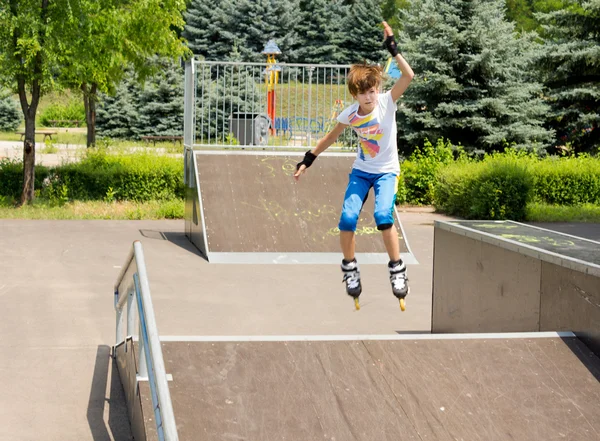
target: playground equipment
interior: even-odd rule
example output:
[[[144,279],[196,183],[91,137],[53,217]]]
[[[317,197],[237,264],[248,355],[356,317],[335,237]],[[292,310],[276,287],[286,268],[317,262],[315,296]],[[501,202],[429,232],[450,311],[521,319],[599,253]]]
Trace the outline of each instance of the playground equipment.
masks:
[[[275,55],[281,54],[281,52],[274,40],[269,40],[261,54],[267,55],[267,67],[265,70],[265,82],[267,86],[267,113],[271,121],[271,127],[270,131],[272,135],[275,131],[276,98],[275,87],[277,85],[281,68],[276,63]]]

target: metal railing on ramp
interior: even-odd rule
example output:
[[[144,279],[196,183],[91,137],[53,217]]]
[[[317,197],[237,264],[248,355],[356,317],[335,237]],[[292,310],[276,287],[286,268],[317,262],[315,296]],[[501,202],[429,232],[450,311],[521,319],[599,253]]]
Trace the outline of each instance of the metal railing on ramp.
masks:
[[[136,382],[148,380],[151,392],[157,432],[160,441],[178,441],[178,436],[160,341],[151,298],[142,245],[140,241],[135,241],[118,277],[114,287],[114,298],[116,314],[116,339],[115,348],[124,343],[131,337],[134,330],[136,310],[138,314],[139,351],[138,355],[139,369],[136,375]],[[123,321],[125,311],[127,327],[127,334],[123,336]]]

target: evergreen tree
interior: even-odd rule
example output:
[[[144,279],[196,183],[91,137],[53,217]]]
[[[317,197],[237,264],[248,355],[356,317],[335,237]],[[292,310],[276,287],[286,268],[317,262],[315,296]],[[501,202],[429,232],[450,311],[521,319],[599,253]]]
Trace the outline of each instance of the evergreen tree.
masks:
[[[227,30],[236,25],[231,20],[234,8],[231,0],[192,0],[184,16],[186,24],[182,35],[187,41],[190,48],[195,55],[200,55],[209,60],[224,60],[230,52],[234,43],[233,35]]]
[[[349,6],[347,14],[345,18],[345,28],[344,39],[342,46],[345,50],[348,63],[354,63],[363,61],[372,62],[384,62],[387,56],[387,51],[383,46],[383,29],[381,25],[383,18],[380,4],[380,0],[362,0]]]
[[[351,33],[355,29],[344,29],[345,17],[349,8],[339,1],[317,0],[300,0],[300,11],[296,29],[300,39],[294,46],[294,52],[297,62],[321,64],[345,62],[348,56],[342,46],[346,38],[345,33]]]
[[[502,148],[505,142],[515,143],[517,147],[546,146],[553,134],[543,127],[544,116],[548,109],[541,99],[541,87],[529,74],[536,46],[529,34],[518,38],[514,31],[514,25],[504,19],[503,0],[449,0],[445,2],[422,0],[414,3],[409,13],[404,15],[404,28],[398,39],[400,49],[415,71],[415,78],[406,92],[399,107],[398,122],[399,145],[405,150],[422,143],[425,138],[434,141],[443,136],[470,149],[494,150]]]
[[[157,74],[152,77],[151,81],[147,83],[139,97],[139,105],[140,117],[137,131],[139,135],[181,136],[183,131],[184,85],[183,71],[180,65],[176,64],[169,60],[155,60],[161,67]]]
[[[137,132],[139,116],[137,109],[136,99],[139,93],[139,88],[135,80],[134,73],[129,69],[124,76],[123,80],[118,84],[113,94],[100,94],[96,118],[96,125],[97,133],[100,138],[133,139]]]
[[[122,139],[139,139],[140,136],[147,135],[180,136],[183,131],[183,73],[181,67],[170,60],[156,58],[148,62],[161,66],[157,73],[145,79],[144,83],[140,82],[132,70],[128,70],[123,79],[116,89],[115,95],[102,95],[98,108],[97,119],[98,136],[102,137]]]
[[[579,2],[574,1],[566,8],[555,12],[537,15],[545,27],[546,36],[545,53],[540,62],[552,110],[549,114],[549,126],[557,131],[557,145],[570,144],[575,151],[595,151],[600,144],[600,0]]]
[[[297,38],[295,30],[296,16],[298,12],[299,0],[236,0],[228,30],[228,36],[236,41],[236,46],[243,61],[265,62],[265,57],[262,53],[265,45],[270,39],[274,39],[283,54],[277,57],[279,61],[286,61],[292,59],[292,47]]]
[[[13,131],[17,129],[22,120],[22,113],[19,108],[17,103],[10,97],[8,93],[3,94],[0,90],[0,131]]]

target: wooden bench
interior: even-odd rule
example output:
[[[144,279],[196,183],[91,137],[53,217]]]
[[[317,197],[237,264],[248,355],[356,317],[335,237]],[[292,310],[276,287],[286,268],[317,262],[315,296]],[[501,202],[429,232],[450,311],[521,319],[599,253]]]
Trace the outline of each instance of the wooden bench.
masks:
[[[80,123],[80,120],[48,120],[49,123],[53,126],[57,126],[57,125],[62,123],[73,124],[77,127],[79,127]]]
[[[38,131],[36,129],[35,134],[36,135],[44,135],[43,141],[45,141],[47,136],[48,137],[52,140],[52,135],[55,135],[59,132],[55,131],[42,130]],[[21,135],[20,140],[24,140],[23,139],[25,135],[25,131],[17,131],[16,134],[20,134]]]
[[[183,140],[183,136],[141,136],[141,139],[146,142],[148,142],[152,141],[154,145],[155,145],[157,141],[173,141],[173,143],[179,142],[181,144]]]

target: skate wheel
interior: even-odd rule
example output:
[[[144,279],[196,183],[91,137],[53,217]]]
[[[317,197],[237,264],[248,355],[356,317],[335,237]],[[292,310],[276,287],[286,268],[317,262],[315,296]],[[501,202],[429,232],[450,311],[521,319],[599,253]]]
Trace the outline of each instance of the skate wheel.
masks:
[[[400,300],[399,298],[400,309],[403,311],[405,311],[405,300],[406,299],[402,298]]]
[[[354,301],[356,310],[360,310],[360,306],[358,298],[354,298]]]

